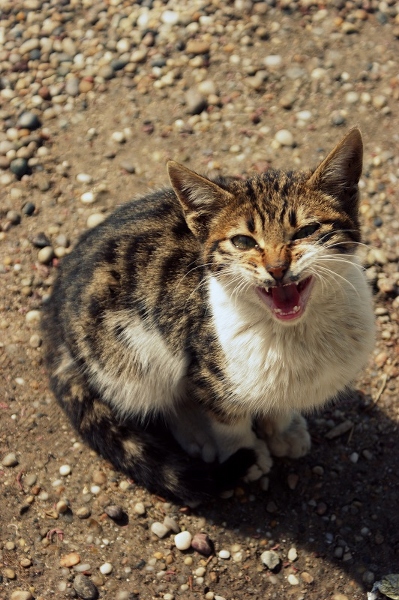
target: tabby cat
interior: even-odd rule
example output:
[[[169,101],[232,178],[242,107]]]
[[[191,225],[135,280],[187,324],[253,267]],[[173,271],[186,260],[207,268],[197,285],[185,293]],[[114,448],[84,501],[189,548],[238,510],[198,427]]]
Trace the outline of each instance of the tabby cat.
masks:
[[[374,332],[371,295],[357,256],[360,241],[358,184],[362,167],[362,141],[359,129],[353,128],[314,171],[269,171],[244,179],[228,178],[208,179],[171,160],[167,165],[171,186],[122,205],[95,229],[85,232],[74,250],[63,261],[50,299],[44,309],[43,326],[51,388],[78,432],[95,450],[139,484],[164,497],[190,503],[235,485],[239,478],[259,479],[271,469],[270,455],[300,457],[310,449],[310,439],[302,412],[318,407],[347,388],[366,361],[373,346]]]

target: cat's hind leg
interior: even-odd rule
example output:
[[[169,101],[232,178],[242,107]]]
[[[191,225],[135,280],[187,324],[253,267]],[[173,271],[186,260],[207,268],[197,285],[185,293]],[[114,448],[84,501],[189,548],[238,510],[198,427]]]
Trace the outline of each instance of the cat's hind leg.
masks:
[[[309,434],[306,419],[299,413],[293,412],[288,414],[276,415],[259,419],[257,423],[257,430],[260,436],[265,439],[272,455],[279,457],[299,458],[305,455],[309,452],[311,445],[311,439]]]

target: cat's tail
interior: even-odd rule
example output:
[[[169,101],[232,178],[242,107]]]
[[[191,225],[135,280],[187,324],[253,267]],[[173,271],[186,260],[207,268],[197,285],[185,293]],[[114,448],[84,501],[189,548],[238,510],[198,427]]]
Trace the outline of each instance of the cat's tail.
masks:
[[[161,419],[152,419],[145,425],[131,418],[118,420],[111,408],[90,390],[78,367],[65,348],[63,359],[61,347],[58,357],[47,355],[51,387],[58,401],[79,433],[89,445],[112,464],[116,470],[123,472],[137,484],[162,497],[186,504],[193,504],[204,501],[226,490],[233,488],[256,460],[254,451],[250,449],[241,449],[223,463],[208,464],[197,458],[189,457],[178,444]]]

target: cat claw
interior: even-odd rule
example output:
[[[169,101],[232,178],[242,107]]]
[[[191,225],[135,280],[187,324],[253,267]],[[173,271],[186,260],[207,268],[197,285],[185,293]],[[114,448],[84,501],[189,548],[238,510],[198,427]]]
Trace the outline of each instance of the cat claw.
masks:
[[[251,466],[247,472],[246,476],[244,477],[244,481],[249,482],[256,481],[269,472],[272,466],[272,460],[267,444],[263,440],[257,439],[255,443],[254,448],[256,456],[256,463]]]
[[[311,445],[311,439],[308,431],[306,419],[301,414],[295,414],[288,428],[284,431],[274,433],[267,438],[269,448],[272,454],[277,457],[287,457],[296,459],[304,456],[309,452]]]

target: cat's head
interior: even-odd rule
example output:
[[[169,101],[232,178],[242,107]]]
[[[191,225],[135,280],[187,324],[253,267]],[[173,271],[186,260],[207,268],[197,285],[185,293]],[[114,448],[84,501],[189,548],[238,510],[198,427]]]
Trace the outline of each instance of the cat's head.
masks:
[[[286,323],[297,323],[305,313],[316,286],[335,286],[344,276],[346,267],[352,261],[360,239],[358,216],[359,193],[358,184],[362,168],[362,141],[359,129],[353,128],[315,170],[307,172],[299,171],[290,172],[270,170],[246,180],[239,180],[231,178],[212,181],[171,160],[168,164],[168,171],[173,188],[182,205],[187,225],[203,246],[203,262],[214,275],[235,293],[253,294],[271,313],[276,320]]]

